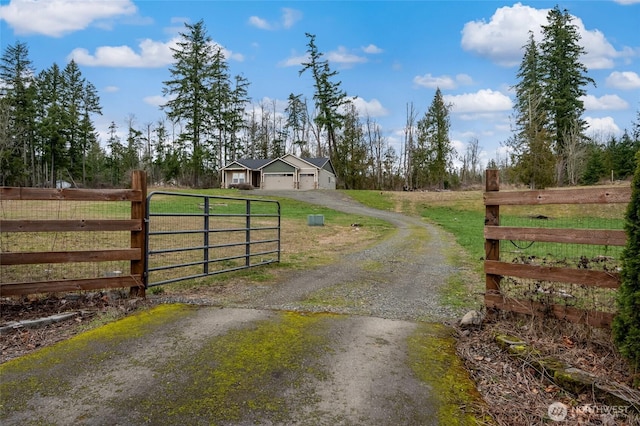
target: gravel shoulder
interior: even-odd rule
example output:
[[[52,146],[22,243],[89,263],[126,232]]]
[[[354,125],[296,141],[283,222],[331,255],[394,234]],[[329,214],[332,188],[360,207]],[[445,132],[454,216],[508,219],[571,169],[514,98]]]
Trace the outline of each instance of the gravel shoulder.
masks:
[[[473,424],[473,406],[481,402],[468,395],[474,386],[463,368],[454,369],[455,343],[444,323],[453,323],[460,313],[440,303],[440,292],[456,269],[447,262],[446,253],[452,246],[442,231],[418,219],[367,208],[338,192],[313,191],[307,192],[267,193],[263,195],[294,198],[346,212],[376,217],[393,223],[398,231],[381,243],[350,255],[329,266],[290,274],[284,281],[272,286],[248,286],[223,296],[208,295],[199,306],[165,303],[45,349],[0,365],[0,420],[4,424],[247,424],[353,425],[392,424],[402,425]],[[465,391],[457,393],[443,387],[442,380]],[[193,300],[164,300],[164,302],[193,302]],[[425,364],[432,372],[424,373]]]

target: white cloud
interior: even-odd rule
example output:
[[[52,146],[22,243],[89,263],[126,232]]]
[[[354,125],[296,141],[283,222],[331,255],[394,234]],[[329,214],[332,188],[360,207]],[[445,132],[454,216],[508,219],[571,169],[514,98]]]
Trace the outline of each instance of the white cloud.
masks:
[[[366,57],[357,55],[349,52],[344,46],[339,46],[337,50],[324,53],[323,58],[325,58],[332,63],[341,65],[348,67],[358,63],[364,63],[368,61]],[[310,59],[307,53],[301,55],[297,55],[296,52],[292,52],[292,56],[282,61],[280,61],[278,65],[282,67],[299,66],[304,62],[308,62]]]
[[[602,136],[619,135],[621,132],[620,128],[616,125],[614,119],[611,117],[595,118],[587,116],[585,118],[588,127],[587,134],[591,136],[595,136],[602,135]]]
[[[585,110],[623,110],[629,107],[628,103],[617,95],[604,95],[598,98],[592,95],[587,95],[580,98],[584,104]]]
[[[623,5],[629,5],[636,4],[640,3],[640,0],[614,0],[615,2],[620,4]]]
[[[611,87],[616,89],[627,90],[640,89],[640,76],[636,72],[628,71],[621,72],[615,71],[608,76],[606,80],[606,86]]]
[[[367,101],[361,97],[357,97],[352,100],[360,116],[367,116],[374,118],[388,115],[388,110],[383,107],[379,100],[374,98],[369,101]]]
[[[131,47],[125,45],[121,46],[103,46],[96,48],[95,53],[91,54],[87,49],[81,48],[74,49],[67,57],[68,60],[75,60],[79,65],[93,66],[139,68],[155,68],[165,66],[174,62],[172,48],[176,48],[180,38],[176,37],[167,42],[162,42],[146,39],[139,43],[139,48],[138,52],[134,51]],[[240,61],[244,60],[243,55],[222,48],[225,58]]]
[[[613,67],[615,58],[627,54],[623,52],[617,52],[615,48],[607,41],[605,36],[601,31],[597,30],[587,31],[581,19],[575,18],[572,22],[575,24],[581,37],[580,43],[585,49],[586,53],[581,59],[582,63],[589,69],[605,69]]]
[[[160,107],[166,104],[166,103],[170,100],[160,95],[153,95],[155,96],[150,96],[143,98],[143,101],[147,104],[157,107]]]
[[[249,19],[249,23],[250,25],[260,29],[269,30],[273,29],[271,25],[264,19],[261,18],[257,16],[251,16]]]
[[[473,83],[471,77],[466,74],[459,74],[453,77],[446,75],[436,77],[429,73],[422,76],[418,76],[414,77],[413,82],[419,86],[435,89],[436,88],[444,89],[444,90],[457,88],[460,85],[468,85]]]
[[[348,52],[346,48],[340,45],[337,50],[329,52],[325,55],[330,62],[339,64],[348,65],[359,63],[367,62],[367,58],[353,54]]]
[[[296,55],[294,51],[294,53],[290,57],[284,60],[279,62],[278,65],[282,67],[300,66],[303,63],[309,62],[309,58],[308,54],[298,55]]]
[[[114,93],[119,91],[120,89],[119,87],[115,86],[107,86],[102,90],[106,93]]]
[[[527,6],[523,6],[520,2],[514,5],[498,8],[488,23],[484,21],[470,21],[463,26],[461,44],[464,50],[475,52],[481,56],[487,57],[501,65],[508,66],[517,65],[521,60],[522,54],[521,47],[527,43],[529,30],[539,34],[541,25],[546,24],[547,10],[540,10]]]
[[[502,111],[506,111],[512,109],[512,102],[509,97],[500,92],[489,89],[484,89],[474,93],[467,93],[459,95],[443,95],[444,100],[452,105],[451,112],[458,113],[492,113]]]
[[[87,49],[81,48],[76,48],[68,55],[67,60],[74,59],[79,65],[96,66],[117,67],[146,68],[163,67],[173,62],[173,55],[170,47],[177,47],[177,42],[180,38],[175,38],[167,42],[160,42],[146,39],[139,43],[139,51],[135,52],[131,47],[125,45],[121,46],[103,46],[96,48],[95,53],[91,54]]]
[[[303,14],[298,10],[290,8],[281,8],[282,13],[280,21],[270,22],[263,18],[256,16],[251,16],[248,21],[248,24],[259,29],[268,30],[276,30],[281,28],[288,29],[294,26],[298,21],[302,19]]]
[[[369,44],[368,46],[362,47],[362,51],[369,54],[379,54],[383,52],[383,49],[382,49],[377,46],[373,44]]]
[[[541,25],[547,25],[547,16],[549,9],[537,9],[517,3],[515,5],[498,8],[489,22],[481,21],[470,21],[463,26],[461,44],[464,49],[478,54],[504,66],[515,66],[521,62],[523,53],[522,48],[528,41],[529,31],[533,32],[536,40],[541,41]],[[633,50],[629,48],[624,48],[619,52],[612,46],[600,30],[587,30],[580,18],[574,16],[572,22],[581,38],[580,43],[585,48],[586,54],[580,59],[588,69],[598,69],[611,68],[616,58],[633,55]]]
[[[299,11],[294,9],[288,8],[283,8],[282,11],[283,12],[282,17],[282,24],[285,29],[291,28],[295,23],[302,19],[303,14]]]
[[[4,20],[14,29],[15,33],[20,35],[35,34],[40,34],[53,37],[59,37],[72,32],[84,29],[97,21],[124,15],[134,15],[137,11],[136,6],[129,0],[42,0],[38,1],[28,0],[11,0],[8,5],[0,6],[0,20]]]

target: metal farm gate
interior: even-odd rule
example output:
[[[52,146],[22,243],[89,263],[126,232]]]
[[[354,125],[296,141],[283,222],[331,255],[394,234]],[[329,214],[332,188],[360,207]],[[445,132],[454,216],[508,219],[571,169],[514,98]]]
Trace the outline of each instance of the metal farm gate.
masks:
[[[278,201],[156,191],[148,194],[146,206],[146,251],[145,273],[147,288],[179,281],[193,279],[273,263],[280,261],[280,234],[281,228],[280,205]]]

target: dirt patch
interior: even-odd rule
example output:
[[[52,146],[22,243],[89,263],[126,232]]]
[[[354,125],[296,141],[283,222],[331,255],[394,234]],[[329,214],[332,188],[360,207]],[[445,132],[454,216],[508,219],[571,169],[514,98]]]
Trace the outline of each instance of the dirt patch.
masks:
[[[4,328],[0,335],[0,346],[1,362],[5,362],[67,339],[83,331],[125,316],[138,309],[149,306],[152,302],[144,299],[129,299],[125,293],[120,291],[78,293],[41,296],[32,296],[21,298],[0,298],[0,327]],[[36,320],[40,320],[64,313],[75,314],[70,318],[45,324],[24,324]]]

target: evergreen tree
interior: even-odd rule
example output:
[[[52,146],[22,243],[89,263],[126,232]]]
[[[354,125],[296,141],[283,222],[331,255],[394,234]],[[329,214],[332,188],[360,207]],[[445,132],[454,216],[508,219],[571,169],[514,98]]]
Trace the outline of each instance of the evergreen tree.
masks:
[[[306,36],[309,40],[308,45],[309,62],[302,63],[302,68],[299,72],[300,75],[309,70],[311,71],[314,83],[315,92],[313,97],[316,105],[317,113],[315,120],[320,132],[325,129],[327,136],[327,144],[329,156],[332,160],[335,166],[340,160],[334,153],[336,151],[337,139],[337,131],[342,128],[345,117],[341,110],[343,106],[347,104],[349,100],[345,92],[340,88],[341,82],[336,82],[332,79],[337,75],[337,71],[331,71],[328,61],[322,59],[323,54],[319,52],[315,42],[315,36],[306,32]]]
[[[95,162],[98,157],[95,147],[98,142],[98,136],[91,117],[94,114],[102,115],[102,111],[99,98],[95,86],[87,80],[84,85],[80,107],[81,120],[79,130],[79,145],[82,155],[82,183],[86,186],[88,178],[95,183],[98,178],[101,167],[99,167]],[[94,151],[93,160],[88,171],[87,166],[87,156],[90,151]]]
[[[126,145],[123,156],[123,168],[126,174],[128,174],[132,171],[140,168],[141,157],[142,157],[141,153],[143,145],[142,136],[142,132],[135,128],[135,116],[130,115],[127,119],[127,130]]]
[[[37,174],[35,136],[36,131],[35,112],[35,106],[36,92],[34,71],[29,55],[28,48],[25,43],[18,42],[14,45],[6,48],[0,60],[0,124],[1,128],[0,149],[0,184],[22,186],[35,184]]]
[[[304,150],[306,143],[304,139],[304,131],[306,124],[306,105],[301,99],[301,95],[295,95],[291,93],[288,98],[287,108],[285,108],[286,122],[285,127],[291,131],[292,145],[295,154],[297,150],[301,154]]]
[[[628,206],[626,216],[625,229],[627,236],[627,242],[622,255],[622,263],[621,282],[618,291],[618,312],[614,319],[612,328],[614,340],[621,353],[630,361],[632,368],[636,373],[640,372],[640,236],[640,151],[635,155],[636,169],[632,184],[632,191],[631,200]]]
[[[238,139],[238,134],[245,126],[246,105],[250,102],[248,91],[249,81],[241,75],[236,75],[233,80],[233,86],[230,95],[230,101],[225,116],[229,137],[225,147],[226,156],[222,163],[225,163],[230,160],[232,161],[238,159],[238,154],[242,148]],[[225,164],[220,164],[222,168]]]
[[[107,168],[109,172],[109,181],[112,186],[119,186],[123,180],[124,176],[124,164],[125,150],[117,133],[118,129],[115,122],[111,122],[108,131],[107,149],[109,150],[107,160]]]
[[[77,64],[72,59],[62,71],[63,85],[63,99],[62,99],[65,121],[60,124],[62,134],[64,138],[67,149],[68,163],[68,174],[76,179],[82,175],[82,163],[83,151],[81,131],[82,107],[85,85],[85,81]]]
[[[532,32],[529,32],[529,42],[524,46],[525,52],[517,76],[519,80],[515,86],[516,100],[515,104],[516,122],[516,134],[506,143],[512,150],[512,162],[514,166],[514,173],[520,181],[528,185],[531,189],[544,188],[553,182],[554,161],[551,146],[551,140],[548,128],[548,112],[544,109],[542,101],[544,90],[542,65],[538,48]]]
[[[420,155],[422,161],[420,167],[427,167],[429,183],[435,185],[441,189],[445,189],[447,174],[451,167],[455,154],[455,150],[452,145],[449,137],[450,119],[449,115],[450,105],[446,104],[439,87],[434,96],[432,103],[422,119],[417,122],[418,132],[417,137],[419,145],[423,151]]]
[[[65,125],[68,121],[67,113],[64,102],[65,90],[64,76],[58,65],[54,63],[50,68],[40,73],[37,79],[38,88],[39,126],[38,133],[40,137],[38,149],[42,152],[42,164],[46,179],[51,187],[55,187],[58,179],[67,178],[62,173],[68,169],[68,153],[66,140]]]
[[[228,114],[231,108],[231,84],[228,65],[220,46],[215,46],[211,66],[211,75],[210,81],[207,87],[208,93],[208,114],[211,120],[211,124],[212,138],[207,141],[210,145],[203,152],[204,158],[215,159],[217,166],[213,169],[218,169],[224,166],[226,145],[225,141],[230,130],[228,127]]]
[[[640,142],[637,138],[634,141],[626,130],[619,140],[613,137],[609,140],[606,150],[609,158],[609,166],[614,179],[623,180],[633,175],[635,168],[635,154],[640,148]]]
[[[588,149],[588,156],[584,171],[581,178],[581,183],[585,185],[593,185],[598,183],[602,177],[606,176],[606,171],[602,147],[596,144],[591,144]]]
[[[180,34],[180,39],[176,48],[172,48],[173,56],[176,61],[169,70],[171,78],[164,82],[163,94],[171,98],[163,107],[169,118],[175,121],[182,121],[186,124],[184,130],[179,137],[182,141],[191,145],[192,156],[189,165],[192,176],[191,183],[199,187],[203,168],[207,135],[211,133],[211,124],[216,122],[212,114],[212,96],[210,88],[214,86],[221,71],[216,68],[216,59],[220,52],[215,48],[202,20],[194,24],[185,24],[186,32]]]
[[[540,45],[541,51],[540,61],[543,74],[542,78],[544,89],[544,108],[549,114],[551,124],[550,129],[554,136],[555,142],[555,151],[557,158],[557,181],[562,186],[566,180],[570,144],[575,143],[584,138],[586,123],[582,118],[584,107],[581,97],[586,95],[585,86],[590,83],[595,84],[594,80],[587,76],[587,69],[580,61],[581,56],[585,53],[585,49],[579,44],[580,38],[577,27],[572,23],[572,17],[567,10],[561,11],[557,6],[547,14],[547,25],[542,25],[543,39]]]

